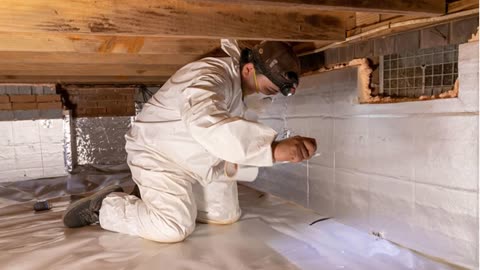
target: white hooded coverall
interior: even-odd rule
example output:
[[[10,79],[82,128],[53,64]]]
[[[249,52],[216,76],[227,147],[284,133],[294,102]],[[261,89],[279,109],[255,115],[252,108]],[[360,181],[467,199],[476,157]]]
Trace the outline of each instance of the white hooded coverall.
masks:
[[[175,73],[144,106],[126,136],[127,162],[131,170],[134,182],[138,185],[142,199],[122,193],[113,193],[104,199],[100,211],[100,224],[102,228],[165,243],[183,241],[194,229],[196,220],[212,223],[227,224],[235,222],[241,215],[238,203],[236,180],[241,180],[238,175],[234,178],[225,177],[225,164],[239,164],[241,168],[251,166],[259,167],[272,165],[272,156],[271,145],[277,133],[268,126],[242,118],[246,109],[242,99],[241,79],[239,64],[240,51],[235,41],[222,40],[222,48],[232,57],[220,58],[205,58],[187,65]]]

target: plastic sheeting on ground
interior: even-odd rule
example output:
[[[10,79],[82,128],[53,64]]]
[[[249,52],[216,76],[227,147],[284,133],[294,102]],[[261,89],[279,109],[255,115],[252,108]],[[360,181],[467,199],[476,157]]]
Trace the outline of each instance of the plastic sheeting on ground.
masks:
[[[387,269],[391,270],[402,269],[459,269],[430,259],[386,241],[341,224],[331,219],[309,224],[323,217],[307,209],[274,196],[268,195],[243,186],[239,187],[240,202],[243,212],[242,218],[235,224],[226,226],[218,225],[197,224],[195,232],[184,242],[175,244],[161,244],[135,237],[102,230],[99,226],[91,226],[79,229],[68,229],[63,227],[61,216],[69,202],[77,194],[87,193],[115,183],[122,184],[127,191],[133,188],[127,168],[116,167],[99,170],[87,169],[68,177],[24,181],[20,182],[0,183],[0,269],[7,269],[165,269],[353,269],[358,270]],[[36,213],[32,210],[33,203],[40,199],[49,199],[53,206],[52,210]]]

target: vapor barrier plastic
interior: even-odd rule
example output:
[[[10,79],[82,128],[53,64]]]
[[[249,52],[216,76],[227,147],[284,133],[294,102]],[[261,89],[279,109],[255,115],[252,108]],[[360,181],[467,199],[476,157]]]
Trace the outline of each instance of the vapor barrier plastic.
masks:
[[[380,239],[339,223],[332,219],[314,222],[325,218],[313,212],[274,196],[262,193],[239,185],[239,198],[243,213],[239,222],[229,226],[198,224],[196,230],[186,241],[175,244],[161,244],[135,237],[102,230],[98,225],[77,229],[64,229],[60,217],[74,195],[85,194],[113,184],[121,184],[128,192],[133,186],[127,166],[108,167],[77,167],[71,176],[20,182],[0,183],[0,264],[2,269],[147,269],[157,268],[168,269],[352,269],[360,270],[385,269],[393,270],[416,269],[455,269]],[[41,199],[48,199],[53,206],[51,210],[34,213],[32,204]]]

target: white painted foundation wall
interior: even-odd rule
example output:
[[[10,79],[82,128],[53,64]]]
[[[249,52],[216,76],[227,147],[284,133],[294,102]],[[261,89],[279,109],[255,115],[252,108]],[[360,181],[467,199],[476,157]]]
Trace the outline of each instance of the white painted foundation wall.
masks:
[[[64,138],[63,119],[48,119],[46,120],[0,121],[0,182],[14,181],[57,176],[66,175],[64,159]]]
[[[252,186],[298,203],[353,227],[369,232],[380,232],[387,239],[420,252],[472,269],[478,266],[478,97],[478,41],[461,45],[459,51],[459,76],[460,92],[458,98],[429,101],[389,104],[357,104],[357,67],[323,73],[302,78],[301,88],[295,97],[287,99],[286,126],[296,134],[317,138],[320,156],[301,164],[284,164],[262,169],[258,178]],[[260,115],[260,120],[281,132],[284,126],[283,118],[285,98],[281,97],[274,100],[273,106]]]

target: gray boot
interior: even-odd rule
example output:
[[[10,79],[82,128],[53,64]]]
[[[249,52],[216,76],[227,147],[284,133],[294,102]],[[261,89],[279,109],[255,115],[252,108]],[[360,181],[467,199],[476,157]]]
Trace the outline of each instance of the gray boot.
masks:
[[[81,227],[95,223],[99,222],[99,218],[98,214],[102,204],[103,199],[109,194],[113,192],[123,192],[122,186],[114,185],[115,186],[110,186],[98,191],[92,195],[74,202],[69,206],[63,215],[62,219],[65,226],[71,228]]]

